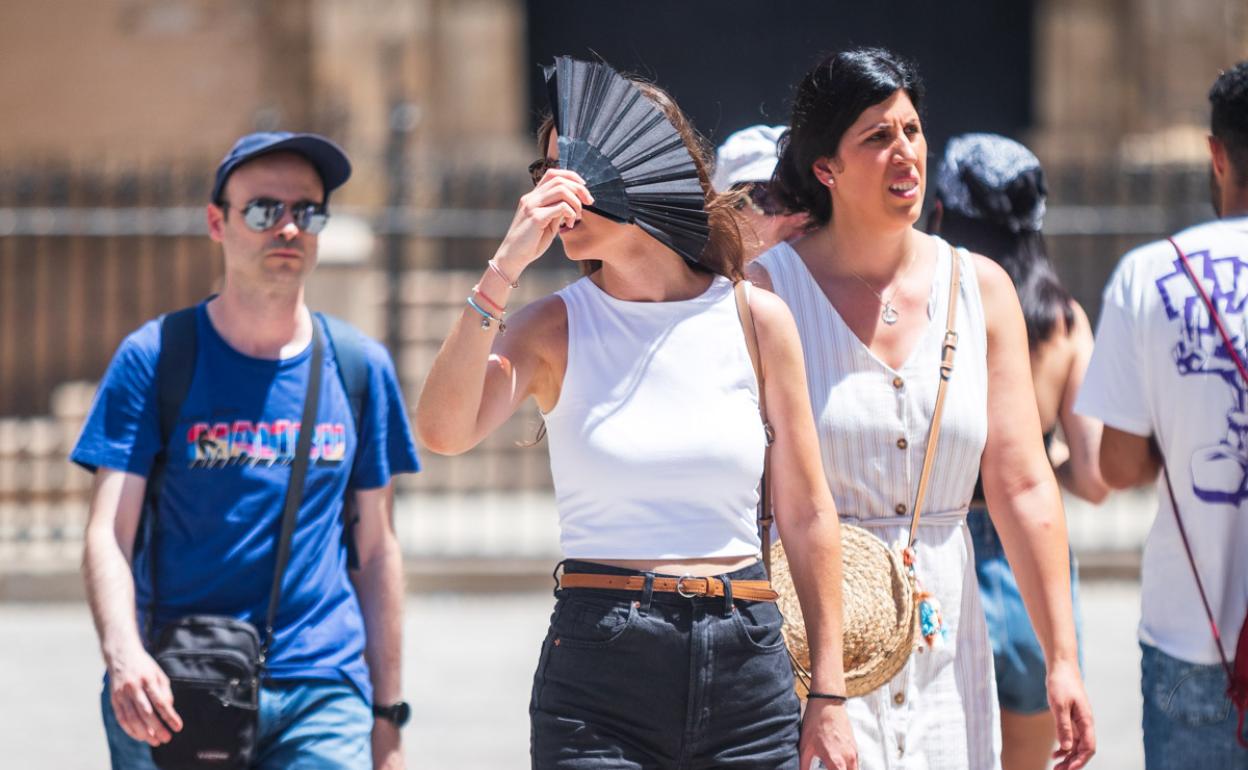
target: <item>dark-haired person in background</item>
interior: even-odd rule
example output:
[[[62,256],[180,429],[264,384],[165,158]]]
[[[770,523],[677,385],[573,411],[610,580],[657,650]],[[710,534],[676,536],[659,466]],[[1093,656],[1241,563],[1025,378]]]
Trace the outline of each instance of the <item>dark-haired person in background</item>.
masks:
[[[1162,239],[1125,254],[1104,291],[1095,348],[1075,410],[1105,422],[1099,457],[1104,480],[1114,489],[1156,483],[1160,507],[1145,545],[1141,567],[1141,625],[1144,748],[1147,768],[1215,768],[1231,770],[1248,768],[1248,750],[1236,745],[1237,715],[1227,696],[1228,682],[1185,547],[1189,545],[1228,659],[1235,657],[1236,640],[1248,609],[1248,539],[1248,414],[1245,409],[1248,386],[1226,352],[1201,298],[1184,271],[1174,246]],[[1210,148],[1213,205],[1219,219],[1187,229],[1174,236],[1230,330],[1238,357],[1247,359],[1245,285],[1248,274],[1248,62],[1242,62],[1219,76],[1208,95],[1212,106]],[[1161,470],[1163,461],[1187,532],[1184,542]]]
[[[580,174],[558,167],[559,139],[549,118],[538,132],[541,157],[533,166],[535,189],[521,198],[512,225],[434,361],[415,412],[419,437],[431,450],[448,455],[467,451],[504,423],[531,396],[545,415],[563,556],[555,609],[540,655],[530,703],[532,760],[535,770],[668,767],[806,770],[816,756],[837,770],[858,767],[845,707],[840,624],[840,536],[835,507],[818,465],[818,447],[802,372],[799,340],[787,307],[767,291],[748,294],[768,384],[763,398],[775,433],[772,465],[781,534],[793,543],[789,558],[813,647],[814,689],[827,693],[801,715],[774,596],[766,600],[756,517],[766,438],[759,414],[759,390],[736,307],[734,283],[742,277],[742,246],[732,214],[733,197],[712,190],[700,140],[669,95],[650,83],[633,83],[674,125],[697,168],[711,235],[701,254],[684,257],[634,224],[618,223],[587,209],[594,200]],[[486,308],[500,315],[526,268],[546,252],[556,236],[586,276],[506,317],[506,334]]]
[[[749,262],[779,242],[789,240],[800,234],[808,223],[808,217],[803,213],[791,213],[784,210],[770,190],[770,183],[778,159],[777,142],[787,127],[781,126],[754,125],[733,133],[717,148],[712,184],[719,192],[743,191],[735,207],[741,228],[745,262]]]
[[[1024,146],[1005,137],[991,134],[969,134],[951,138],[936,174],[936,204],[928,224],[929,232],[938,233],[948,242],[989,257],[1007,272],[1017,290],[1026,325],[1032,378],[1047,447],[1060,423],[1067,452],[1054,466],[1058,482],[1070,492],[1097,504],[1109,493],[1100,474],[1097,455],[1101,432],[1100,421],[1074,414],[1074,402],[1092,351],[1092,333],[1086,314],[1060,282],[1049,261],[1041,232],[1046,198],[1044,175],[1038,159]],[[1018,586],[984,503],[982,486],[978,484],[967,522],[974,546],[975,563],[993,651],[1003,738],[1002,763],[1004,770],[1041,770],[1048,766],[1056,739],[1056,727],[1048,708],[1044,651],[1028,618]],[[1078,630],[1077,576],[1072,554],[1070,576]]]
[[[953,260],[960,264],[957,353],[916,550],[917,577],[943,608],[944,629],[923,642],[891,682],[848,704],[863,768],[985,769],[999,767],[1000,738],[990,649],[964,521],[981,466],[986,497],[1045,651],[1051,708],[1059,726],[1061,768],[1083,767],[1095,750],[1092,718],[1079,671],[1063,517],[1058,487],[1046,455],[1028,365],[1025,321],[1008,274],[990,259],[959,250],[914,228],[923,204],[927,153],[920,114],[924,89],[913,66],[886,50],[860,49],[827,56],[799,84],[773,187],[789,210],[810,212],[816,227],[793,244],[781,243],[753,263],[751,276],[786,300],[799,326],[824,463],[838,511],[890,544],[906,541],[938,385]]]

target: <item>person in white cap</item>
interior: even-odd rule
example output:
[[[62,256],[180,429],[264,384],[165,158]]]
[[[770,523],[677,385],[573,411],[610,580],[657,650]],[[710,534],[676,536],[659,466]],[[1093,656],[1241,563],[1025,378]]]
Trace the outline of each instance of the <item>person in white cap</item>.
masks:
[[[783,126],[754,125],[733,133],[717,148],[715,170],[711,181],[717,191],[744,190],[748,197],[742,198],[738,210],[742,225],[742,237],[745,247],[745,258],[747,262],[778,243],[792,239],[804,231],[808,222],[807,213],[788,213],[769,192],[769,185],[778,159],[777,144],[787,128]]]

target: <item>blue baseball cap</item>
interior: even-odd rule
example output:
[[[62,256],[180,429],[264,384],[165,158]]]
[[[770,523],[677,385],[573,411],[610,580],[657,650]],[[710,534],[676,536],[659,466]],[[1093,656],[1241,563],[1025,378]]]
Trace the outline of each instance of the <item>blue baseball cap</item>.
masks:
[[[218,167],[210,200],[215,203],[220,201],[228,176],[240,166],[262,155],[283,151],[296,153],[310,162],[317,171],[323,183],[326,202],[330,193],[349,179],[351,172],[351,165],[344,151],[332,141],[316,134],[283,132],[259,132],[246,135],[237,140]]]

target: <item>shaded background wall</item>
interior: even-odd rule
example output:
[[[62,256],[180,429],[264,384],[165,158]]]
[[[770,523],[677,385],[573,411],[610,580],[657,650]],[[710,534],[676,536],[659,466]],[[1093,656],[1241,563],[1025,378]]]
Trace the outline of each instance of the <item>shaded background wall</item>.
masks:
[[[716,143],[739,128],[762,122],[777,124],[787,122],[795,85],[822,54],[857,45],[880,45],[902,53],[916,62],[929,88],[926,127],[934,150],[951,134],[974,129],[1018,135],[1031,126],[1033,3],[1027,0],[1005,3],[950,0],[936,4],[922,0],[886,0],[870,3],[775,1],[764,4],[689,0],[685,2],[585,3],[574,0],[535,0],[527,4],[529,58],[546,63],[556,54],[603,59],[615,67],[643,75],[669,90],[702,133]],[[529,71],[529,98],[535,115],[545,109],[546,95],[536,66]]]

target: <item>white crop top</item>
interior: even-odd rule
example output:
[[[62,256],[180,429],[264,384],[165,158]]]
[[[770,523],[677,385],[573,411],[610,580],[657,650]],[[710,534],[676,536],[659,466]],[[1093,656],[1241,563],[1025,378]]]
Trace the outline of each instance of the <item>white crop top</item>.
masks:
[[[758,389],[736,308],[732,283],[717,276],[706,292],[688,301],[633,302],[614,299],[586,277],[558,292],[568,311],[568,362],[558,403],[545,417],[564,557],[594,559],[680,559],[757,555],[761,549],[756,527],[759,482],[763,464],[765,440],[758,409]]]

